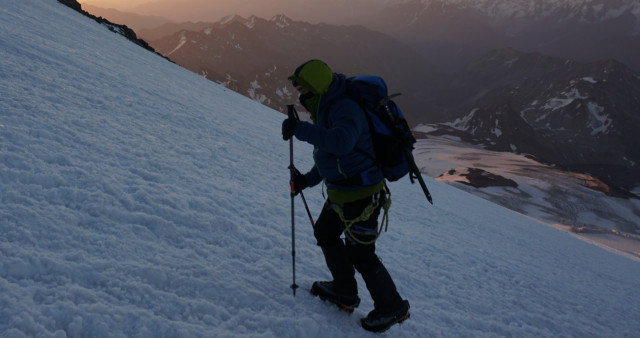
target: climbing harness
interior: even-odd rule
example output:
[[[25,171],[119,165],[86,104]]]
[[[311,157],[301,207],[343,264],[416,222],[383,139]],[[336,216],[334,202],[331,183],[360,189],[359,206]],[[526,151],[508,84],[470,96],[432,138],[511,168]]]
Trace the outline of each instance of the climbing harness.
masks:
[[[352,239],[359,244],[364,245],[374,244],[375,242],[381,234],[384,226],[384,231],[386,232],[388,228],[388,211],[391,205],[391,194],[385,182],[385,184],[383,188],[374,200],[373,203],[368,205],[358,217],[349,220],[345,218],[343,208],[337,204],[332,204],[332,208],[337,214],[345,227],[344,232]],[[376,235],[374,239],[370,241],[364,241],[357,238],[352,232],[352,228],[356,223],[369,220],[381,203],[382,203],[383,215],[382,219],[378,227]]]

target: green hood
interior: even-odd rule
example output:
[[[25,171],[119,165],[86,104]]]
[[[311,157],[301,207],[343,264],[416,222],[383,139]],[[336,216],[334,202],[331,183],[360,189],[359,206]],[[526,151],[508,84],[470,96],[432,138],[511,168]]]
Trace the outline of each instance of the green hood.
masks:
[[[333,72],[327,65],[327,64],[319,60],[310,60],[301,65],[295,70],[294,74],[289,77],[290,80],[308,90],[316,96],[321,96],[327,92],[333,80]]]

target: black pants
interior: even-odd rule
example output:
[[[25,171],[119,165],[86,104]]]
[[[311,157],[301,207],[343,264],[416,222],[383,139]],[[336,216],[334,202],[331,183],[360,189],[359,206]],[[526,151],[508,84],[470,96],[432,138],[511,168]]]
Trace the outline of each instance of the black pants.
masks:
[[[357,294],[357,287],[355,277],[355,269],[361,274],[371,295],[376,309],[394,309],[402,300],[390,275],[378,257],[375,253],[375,242],[371,244],[361,244],[353,240],[349,234],[345,234],[345,241],[341,237],[345,226],[338,215],[333,209],[331,203],[327,200],[315,225],[314,234],[318,244],[322,249],[328,267],[333,277],[336,288],[345,293],[352,294]],[[382,202],[368,220],[354,224],[351,229],[351,233],[361,241],[366,242],[373,240],[377,234],[378,219]],[[372,203],[372,197],[341,205],[346,220],[358,218],[366,207]]]

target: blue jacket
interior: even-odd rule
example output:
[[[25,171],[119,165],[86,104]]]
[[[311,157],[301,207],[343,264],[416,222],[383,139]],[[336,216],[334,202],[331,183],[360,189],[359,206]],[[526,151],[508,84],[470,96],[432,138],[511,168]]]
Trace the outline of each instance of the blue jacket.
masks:
[[[334,79],[327,93],[321,96],[315,125],[301,120],[296,128],[295,135],[299,140],[307,142],[314,146],[314,152],[313,156],[315,165],[305,176],[309,186],[317,185],[324,179],[328,189],[343,190],[355,190],[381,182],[384,178],[383,174],[374,161],[373,145],[365,113],[361,108],[358,103],[346,95],[346,77],[342,74],[334,74]],[[352,178],[357,175],[361,177],[363,184],[344,184],[344,180]]]

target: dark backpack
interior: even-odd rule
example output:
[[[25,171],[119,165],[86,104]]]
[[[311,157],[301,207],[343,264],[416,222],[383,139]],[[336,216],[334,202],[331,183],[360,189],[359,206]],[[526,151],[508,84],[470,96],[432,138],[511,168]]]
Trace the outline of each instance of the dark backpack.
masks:
[[[381,77],[368,75],[347,78],[346,94],[359,103],[366,114],[372,138],[375,156],[374,160],[383,173],[384,177],[390,181],[396,181],[410,173],[410,178],[413,184],[414,179],[418,179],[423,190],[429,202],[433,203],[430,195],[415,163],[412,153],[416,141],[401,110],[392,99],[400,94],[388,95],[387,85]],[[369,157],[372,156],[364,151],[358,150]]]
[[[411,153],[416,141],[411,132],[401,110],[391,98],[400,94],[388,96],[386,83],[381,77],[365,75],[347,78],[347,95],[359,103],[365,112],[372,137],[376,163],[382,171],[386,179],[390,181],[397,181],[411,171],[411,163],[407,157],[405,149]],[[370,154],[360,151],[370,157]]]

